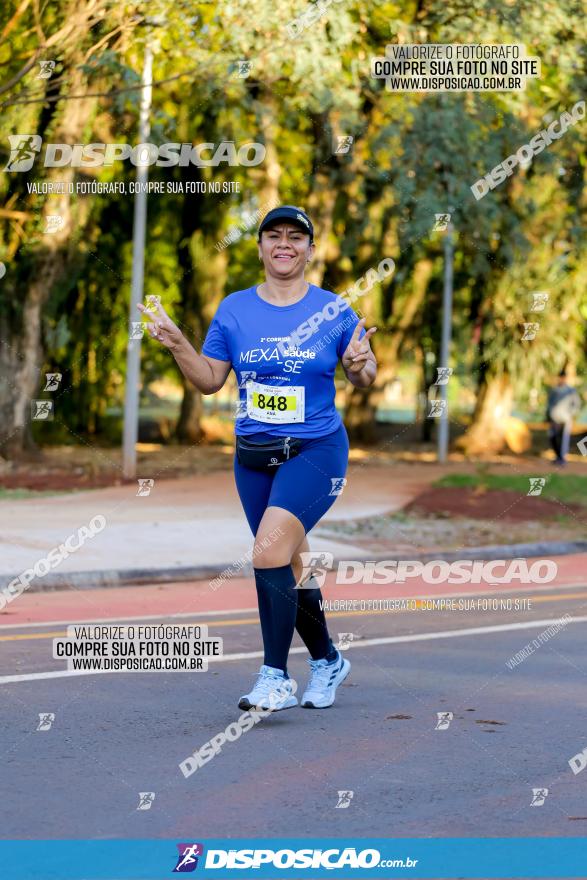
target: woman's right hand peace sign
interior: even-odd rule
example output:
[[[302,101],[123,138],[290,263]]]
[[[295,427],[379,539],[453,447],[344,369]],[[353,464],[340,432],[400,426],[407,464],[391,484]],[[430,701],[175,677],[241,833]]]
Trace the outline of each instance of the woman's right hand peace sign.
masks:
[[[137,304],[138,309],[144,314],[152,320],[146,324],[152,338],[156,339],[167,348],[171,350],[178,347],[184,338],[181,331],[170,318],[165,311],[158,298],[156,301],[156,314],[148,309],[141,303]]]

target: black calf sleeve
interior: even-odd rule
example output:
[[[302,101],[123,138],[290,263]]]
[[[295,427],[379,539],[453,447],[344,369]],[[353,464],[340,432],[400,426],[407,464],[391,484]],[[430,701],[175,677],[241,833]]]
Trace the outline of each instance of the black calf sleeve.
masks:
[[[334,660],[338,654],[329,636],[324,612],[320,605],[322,595],[319,587],[314,588],[303,588],[297,591],[298,595],[297,613],[295,623],[295,627],[314,660],[323,659]],[[306,584],[317,583],[313,577]]]
[[[296,623],[296,616],[298,601],[298,592],[295,588],[296,581],[291,564],[272,568],[254,568],[264,649],[264,664],[282,670],[287,674],[287,659]]]

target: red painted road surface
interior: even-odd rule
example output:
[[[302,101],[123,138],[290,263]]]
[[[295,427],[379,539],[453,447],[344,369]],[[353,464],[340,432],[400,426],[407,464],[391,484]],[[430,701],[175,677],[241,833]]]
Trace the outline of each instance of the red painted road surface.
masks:
[[[57,621],[79,621],[105,618],[114,620],[152,615],[167,617],[171,615],[242,609],[256,609],[256,594],[252,578],[232,578],[213,591],[208,580],[202,581],[101,589],[52,591],[44,593],[24,594],[3,609],[0,615],[0,627]],[[425,584],[421,577],[410,578],[404,584],[362,584],[336,585],[334,573],[328,574],[323,592],[325,599],[354,599],[485,594],[489,592],[516,594],[556,589],[562,591],[586,585],[587,581],[587,553],[553,558],[559,568],[556,580],[547,584],[523,584],[516,580],[511,583],[493,585],[488,583],[456,585],[446,584]],[[529,567],[533,560],[528,560]]]

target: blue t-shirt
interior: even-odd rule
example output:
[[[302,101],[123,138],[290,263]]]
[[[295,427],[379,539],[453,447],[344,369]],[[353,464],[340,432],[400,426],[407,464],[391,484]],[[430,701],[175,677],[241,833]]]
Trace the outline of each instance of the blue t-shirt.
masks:
[[[236,435],[249,435],[261,432],[282,437],[318,437],[327,435],[337,430],[342,420],[335,407],[334,369],[346,350],[358,321],[358,317],[347,301],[332,292],[310,285],[305,297],[292,305],[278,306],[263,300],[257,293],[256,286],[230,294],[222,301],[210,326],[201,352],[208,357],[230,362],[237,378],[240,399],[235,426]],[[270,392],[272,388],[284,388],[283,394]],[[258,385],[268,386],[259,390]]]

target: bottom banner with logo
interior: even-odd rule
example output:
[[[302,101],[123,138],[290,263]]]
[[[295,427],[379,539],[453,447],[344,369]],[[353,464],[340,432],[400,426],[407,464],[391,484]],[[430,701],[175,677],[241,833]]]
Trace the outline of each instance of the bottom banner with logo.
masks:
[[[262,878],[309,878],[318,877],[347,878],[356,876],[366,878],[404,877],[421,878],[546,878],[587,877],[587,838],[527,838],[384,839],[376,838],[335,839],[293,838],[270,839],[116,840],[90,840],[0,841],[1,877],[6,880],[160,880],[180,874],[220,878],[251,876]]]

